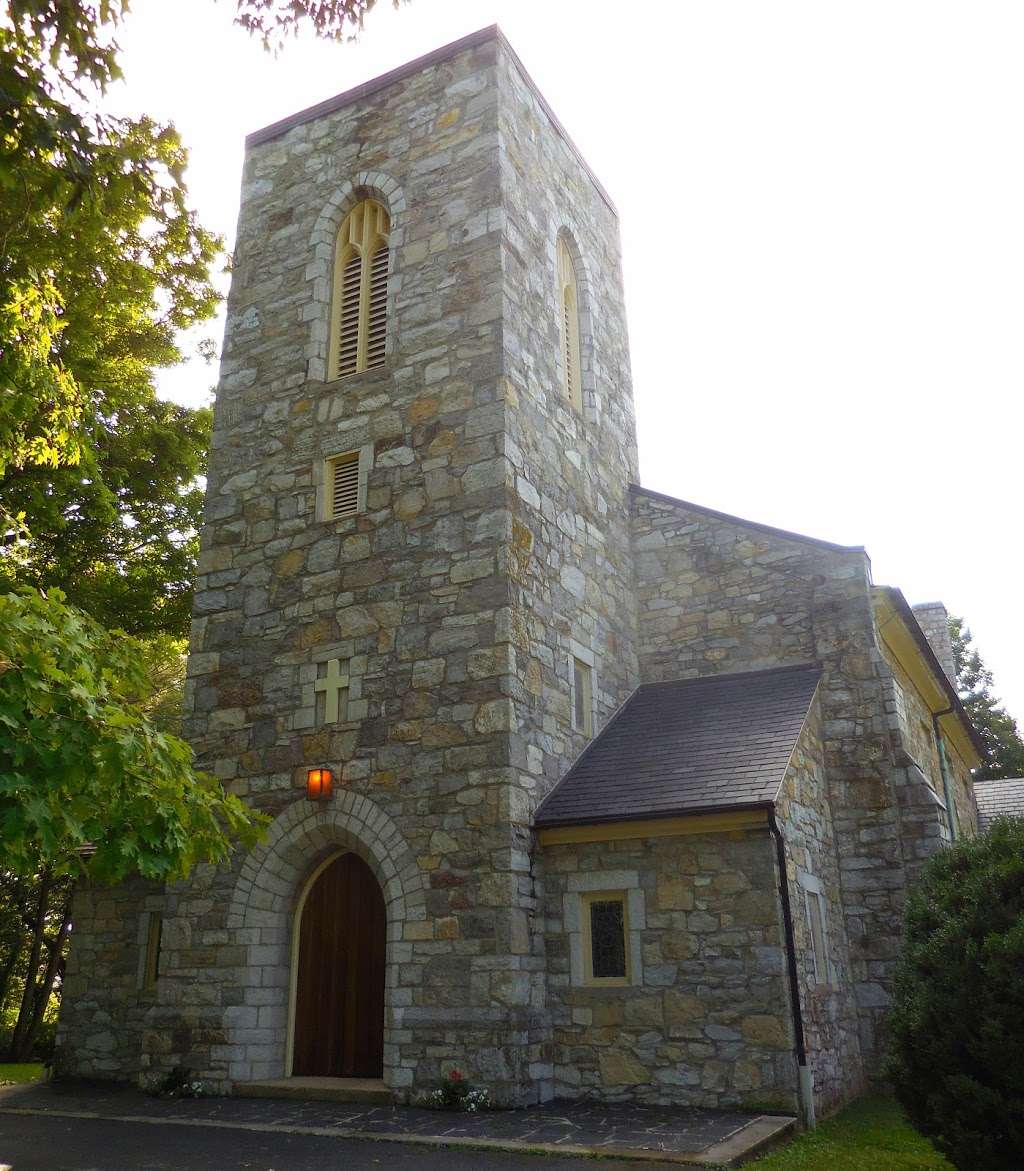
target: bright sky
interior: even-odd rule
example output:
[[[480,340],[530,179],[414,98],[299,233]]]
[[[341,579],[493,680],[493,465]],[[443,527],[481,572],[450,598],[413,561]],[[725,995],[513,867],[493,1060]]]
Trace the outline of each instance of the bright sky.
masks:
[[[232,0],[137,0],[121,35],[126,82],[110,96],[119,109],[175,121],[191,151],[190,188],[203,223],[232,239],[245,133],[386,71],[478,28],[497,21],[616,203],[621,215],[643,482],[646,486],[754,520],[869,549],[876,582],[900,586],[911,602],[939,599],[967,618],[1009,710],[1024,724],[1024,625],[1020,620],[1024,351],[1024,153],[1020,148],[1024,94],[1024,6],[1017,1],[880,0],[671,0],[624,5],[593,0],[413,0],[397,12],[380,0],[357,44],[293,43],[276,60],[231,24]],[[216,376],[197,360],[163,378],[163,392],[190,403],[203,400]]]

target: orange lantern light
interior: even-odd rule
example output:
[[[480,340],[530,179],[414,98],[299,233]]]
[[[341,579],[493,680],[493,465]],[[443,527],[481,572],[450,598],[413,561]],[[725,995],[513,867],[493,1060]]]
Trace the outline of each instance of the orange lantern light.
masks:
[[[307,771],[306,795],[308,799],[315,801],[326,800],[331,797],[333,784],[333,776],[331,770],[327,768],[314,768]]]

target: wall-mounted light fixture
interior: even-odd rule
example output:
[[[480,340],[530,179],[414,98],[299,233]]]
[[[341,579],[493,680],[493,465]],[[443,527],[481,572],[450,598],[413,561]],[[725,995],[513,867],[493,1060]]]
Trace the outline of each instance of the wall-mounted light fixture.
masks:
[[[314,768],[307,771],[306,794],[308,799],[315,801],[326,800],[331,797],[333,784],[333,776],[331,770],[327,768]]]

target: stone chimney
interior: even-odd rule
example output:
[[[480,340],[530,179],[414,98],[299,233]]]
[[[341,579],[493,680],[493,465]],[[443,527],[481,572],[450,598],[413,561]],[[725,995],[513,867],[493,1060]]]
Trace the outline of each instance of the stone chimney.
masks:
[[[946,675],[955,686],[956,680],[953,651],[948,626],[948,611],[942,602],[930,602],[912,606],[915,616]]]

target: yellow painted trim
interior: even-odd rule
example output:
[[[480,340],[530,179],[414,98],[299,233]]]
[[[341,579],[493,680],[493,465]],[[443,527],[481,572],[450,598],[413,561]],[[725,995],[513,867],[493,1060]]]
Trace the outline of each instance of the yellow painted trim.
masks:
[[[950,706],[948,694],[922,653],[919,645],[900,614],[894,609],[885,593],[879,591],[873,595],[873,605],[879,640],[908,676],[921,698],[932,713],[943,711]],[[968,767],[975,768],[983,764],[958,714],[954,712],[940,718],[940,726],[944,736],[951,741]]]
[[[627,891],[619,890],[613,891],[594,891],[580,892],[580,916],[581,942],[583,965],[583,985],[587,987],[625,987],[631,985],[632,959],[631,955],[629,912]],[[596,901],[618,901],[623,907],[624,961],[625,974],[621,977],[597,977],[593,975],[593,954],[591,928],[591,904]]]
[[[737,831],[759,828],[767,826],[767,810],[741,810],[735,812],[685,816],[669,818],[625,821],[573,826],[541,828],[538,835],[539,845],[546,845],[625,840]]]

